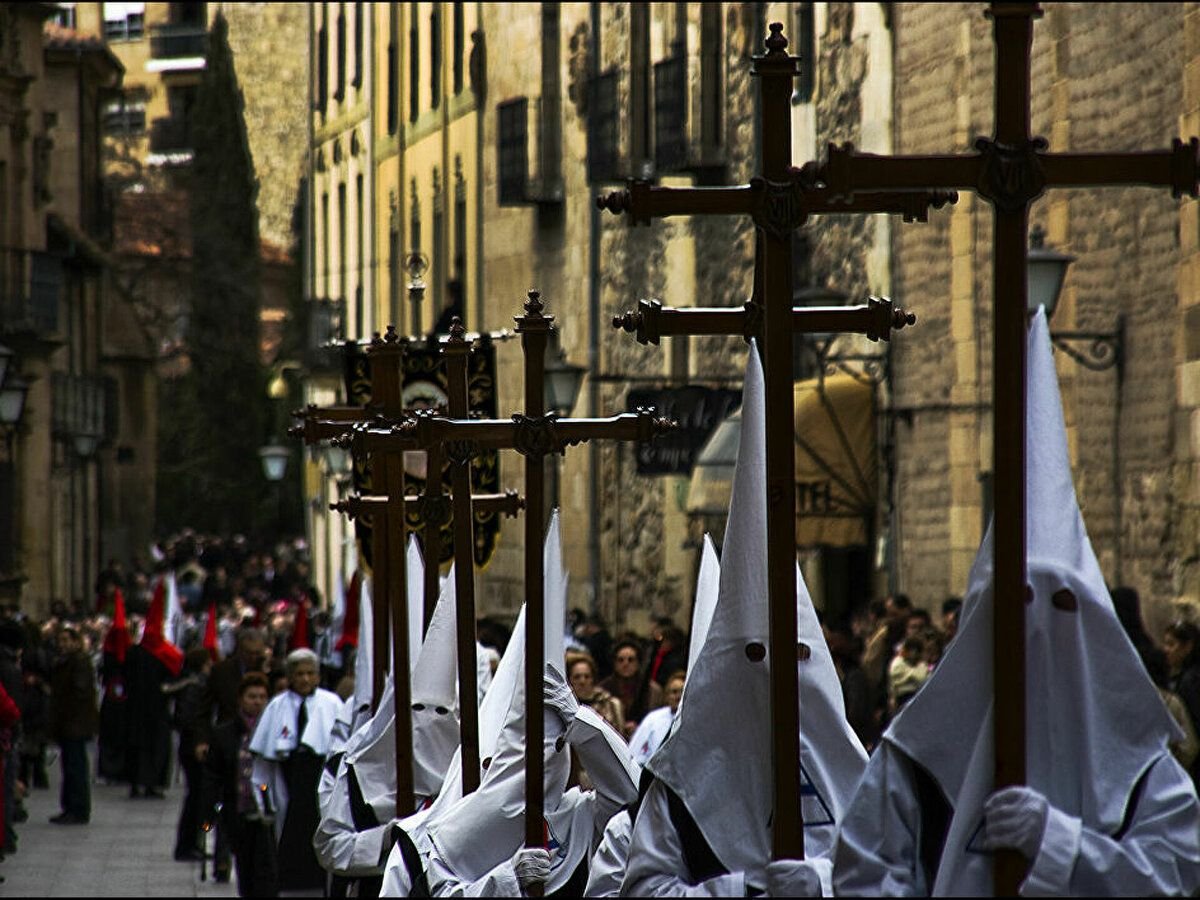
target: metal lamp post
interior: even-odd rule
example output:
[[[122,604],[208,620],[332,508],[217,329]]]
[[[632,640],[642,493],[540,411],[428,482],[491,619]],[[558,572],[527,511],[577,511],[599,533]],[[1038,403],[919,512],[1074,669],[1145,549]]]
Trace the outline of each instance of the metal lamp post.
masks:
[[[1041,226],[1032,226],[1030,234],[1030,248],[1028,252],[1028,311],[1032,314],[1040,306],[1045,306],[1047,321],[1051,320],[1056,311],[1067,270],[1076,258],[1045,246],[1045,234]],[[1109,332],[1087,331],[1051,331],[1050,336],[1053,344],[1077,363],[1093,371],[1116,369],[1118,389],[1123,380],[1124,316],[1118,312],[1115,330]]]
[[[412,308],[412,334],[419,337],[422,333],[422,320],[421,305],[425,295],[426,285],[421,278],[429,266],[428,258],[418,250],[412,250],[406,260],[406,269],[410,278],[407,288]]]
[[[561,347],[557,347],[555,353],[545,362],[545,408],[561,417],[567,417],[571,414],[579,395],[584,375],[587,371],[586,367],[574,364],[568,362]],[[558,507],[560,502],[561,459],[554,458],[551,468],[551,509]]]
[[[291,450],[274,440],[269,444],[264,446],[258,451],[266,479],[273,484],[276,495],[277,531],[281,539],[283,534],[282,491],[282,481],[286,474],[288,462],[291,454]]]

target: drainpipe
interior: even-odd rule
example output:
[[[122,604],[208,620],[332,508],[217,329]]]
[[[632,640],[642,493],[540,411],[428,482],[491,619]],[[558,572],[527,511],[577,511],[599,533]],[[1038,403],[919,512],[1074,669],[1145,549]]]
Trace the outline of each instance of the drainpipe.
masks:
[[[588,415],[593,418],[600,415],[600,381],[601,276],[600,267],[601,231],[601,212],[595,203],[589,203],[588,348]],[[589,571],[592,591],[590,607],[593,614],[599,610],[601,597],[601,557],[600,468],[601,458],[599,442],[593,441],[588,443],[589,453]],[[600,71],[600,52],[601,6],[599,2],[590,2],[589,7],[589,79],[594,79]]]

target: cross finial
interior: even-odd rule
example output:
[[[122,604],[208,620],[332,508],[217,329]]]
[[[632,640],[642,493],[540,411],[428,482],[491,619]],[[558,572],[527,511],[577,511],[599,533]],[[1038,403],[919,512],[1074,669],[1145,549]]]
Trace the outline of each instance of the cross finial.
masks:
[[[783,24],[780,22],[774,22],[769,25],[770,34],[765,41],[765,45],[768,51],[768,56],[781,55],[785,54],[788,43],[786,38],[783,34]]]
[[[373,335],[371,342],[371,346],[376,346],[381,345],[383,341],[380,333],[376,331]]]
[[[459,316],[453,316],[449,330],[449,342],[457,344],[465,342],[465,337],[466,331],[461,319]]]
[[[545,306],[540,297],[540,291],[531,289],[527,293],[527,300],[525,304],[525,311],[527,316],[536,317],[542,316]]]
[[[389,324],[386,329],[386,331],[383,339],[385,343],[393,344],[399,341],[399,337],[393,324]]]

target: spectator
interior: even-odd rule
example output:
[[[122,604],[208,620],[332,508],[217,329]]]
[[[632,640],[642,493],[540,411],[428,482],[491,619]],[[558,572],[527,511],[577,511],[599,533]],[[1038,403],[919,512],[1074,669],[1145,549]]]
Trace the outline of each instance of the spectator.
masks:
[[[13,722],[6,739],[0,734],[0,791],[3,797],[3,829],[0,833],[0,849],[6,852],[15,852],[17,839],[14,826],[28,817],[17,795],[16,784],[20,766],[19,751],[21,732],[20,724]],[[10,699],[17,707],[20,719],[25,705],[24,678],[22,673],[21,660],[25,642],[25,632],[16,621],[10,619],[0,622],[0,683]]]
[[[11,749],[14,745],[20,718],[20,711],[17,704],[0,681],[0,827],[7,836],[3,848],[4,853],[16,852],[16,840],[10,817],[10,813],[15,797],[10,797],[10,791],[15,791],[15,779],[10,778]]]
[[[80,825],[89,823],[91,811],[87,741],[96,734],[98,716],[94,667],[84,650],[79,631],[68,625],[58,631],[59,656],[51,676],[51,731],[59,745],[62,771],[62,784],[60,802],[63,812],[49,820],[55,825]]]
[[[605,625],[603,618],[597,613],[592,613],[584,618],[574,631],[575,637],[591,655],[596,664],[598,680],[604,680],[612,674],[612,638]]]
[[[184,775],[186,792],[178,823],[174,858],[178,861],[197,861],[204,857],[201,842],[201,822],[202,765],[196,754],[196,735],[195,724],[208,677],[213,665],[209,651],[201,646],[185,653],[182,677],[162,689],[174,699],[173,724],[178,733],[178,760]]]
[[[950,596],[942,603],[941,612],[941,628],[945,643],[947,644],[956,636],[962,605],[962,599],[956,596]]]
[[[1145,630],[1140,611],[1140,599],[1137,591],[1131,587],[1123,586],[1113,589],[1110,593],[1114,608],[1118,619],[1148,671],[1154,666],[1165,666],[1166,662],[1161,649],[1157,647]]]
[[[675,672],[668,678],[664,694],[666,705],[654,710],[647,714],[630,739],[630,747],[634,760],[640,765],[644,765],[653,756],[667,736],[677,713],[686,680],[686,672],[681,670]]]
[[[1147,670],[1169,712],[1180,728],[1183,735],[1182,739],[1168,742],[1175,759],[1189,772],[1200,754],[1200,741],[1186,707],[1178,695],[1167,689],[1168,675],[1165,656],[1159,654],[1143,657],[1143,661],[1147,666]]]
[[[888,688],[889,714],[894,717],[908,700],[918,691],[928,677],[930,669],[924,660],[925,646],[923,639],[915,637],[904,638],[900,654],[895,657],[889,667]]]
[[[661,686],[665,686],[666,679],[675,671],[686,670],[688,650],[687,642],[683,633],[668,616],[659,619],[652,633],[654,644],[654,651],[651,657],[648,678]]]
[[[1200,644],[1200,630],[1191,622],[1179,621],[1166,628],[1163,645],[1168,671],[1166,687],[1181,699],[1189,714],[1193,728],[1200,734]],[[1200,779],[1200,764],[1194,761],[1189,771],[1195,783]]]
[[[872,695],[860,662],[861,655],[860,650],[861,644],[858,639],[839,632],[833,632],[828,637],[827,642],[841,686],[847,720],[868,752],[874,747],[880,736],[879,720],[876,716]]]
[[[566,656],[567,676],[576,698],[581,704],[590,706],[624,738],[624,716],[620,700],[595,683],[596,673],[595,663],[589,655],[575,651],[569,651]]]
[[[642,670],[642,644],[634,638],[624,638],[615,645],[613,652],[613,673],[599,683],[601,687],[620,699],[625,716],[626,737],[632,734],[647,713],[664,705],[663,689]]]
[[[218,834],[220,841],[233,849],[239,897],[272,897],[277,895],[274,824],[259,807],[249,744],[259,719],[268,702],[268,684],[265,674],[251,670],[241,680],[237,688],[238,707],[234,718],[223,722],[213,729],[204,768],[204,791],[201,806],[202,820],[210,820],[217,802],[221,803]],[[230,875],[229,864],[215,867],[215,881],[228,882]]]

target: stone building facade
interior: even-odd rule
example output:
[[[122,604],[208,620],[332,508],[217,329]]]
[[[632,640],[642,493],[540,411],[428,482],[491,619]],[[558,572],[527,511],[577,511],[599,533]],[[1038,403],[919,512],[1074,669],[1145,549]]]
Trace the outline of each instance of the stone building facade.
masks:
[[[826,139],[851,139],[878,151],[890,150],[890,45],[883,8],[825,10],[825,4],[424,4],[376,5],[366,27],[375,52],[363,88],[375,94],[368,106],[334,106],[313,115],[313,184],[328,182],[335,152],[346,162],[353,129],[374,115],[374,259],[364,263],[375,292],[360,314],[346,307],[347,337],[365,338],[371,309],[377,328],[390,321],[411,331],[406,275],[393,261],[415,247],[430,256],[428,309],[446,308],[436,294],[447,273],[465,272],[464,317],[470,330],[509,330],[528,289],[540,289],[559,325],[564,358],[589,370],[572,414],[591,415],[625,411],[631,389],[739,388],[746,346],[732,339],[669,339],[660,347],[644,347],[609,327],[610,318],[645,296],[672,305],[740,305],[751,293],[754,233],[748,220],[675,218],[637,229],[594,208],[593,197],[635,175],[650,175],[664,185],[743,183],[757,171],[756,86],[748,72],[771,19],[802,29],[828,69],[793,106],[799,165]],[[632,447],[573,447],[562,460],[549,460],[551,489],[559,493],[572,604],[639,629],[661,614],[687,621],[702,528],[722,526],[688,512],[689,473],[639,476]],[[811,288],[842,283],[847,296],[889,292],[890,223],[841,219],[814,226],[805,243],[803,275]],[[356,228],[339,229],[332,182],[314,190],[310,298],[335,297],[326,275],[348,258],[354,287]],[[506,521],[495,556],[480,576],[480,611],[513,615],[522,597],[523,526]],[[338,40],[357,47],[355,7],[315,3],[310,34],[313,61],[325,60],[327,89],[336,79]],[[315,543],[326,544],[324,577],[333,580],[341,533],[316,509],[337,494],[336,481],[317,470],[311,483]],[[521,349],[512,341],[498,347],[499,416],[521,407]],[[845,554],[830,561],[814,546],[804,556],[812,581],[844,590]],[[466,188],[465,217],[443,204],[446,235],[429,235],[449,171]],[[521,489],[521,458],[507,454],[502,461],[504,486]],[[331,383],[310,379],[312,400],[326,403],[337,394]],[[337,39],[339,10],[346,19],[344,39]],[[433,104],[435,76],[444,93]]]
[[[1152,635],[1177,613],[1176,605],[1200,600],[1196,551],[1197,365],[1193,361],[1197,203],[1172,199],[1164,189],[1051,190],[1035,204],[1030,220],[1044,229],[1047,245],[1074,255],[1051,332],[1123,333],[1121,366],[1094,372],[1061,351],[1056,353],[1077,491],[1088,529],[1107,580],[1139,589]],[[894,414],[897,418],[896,567],[899,586],[930,608],[948,595],[961,593],[989,511],[988,474],[991,467],[991,209],[971,195],[963,195],[949,216],[896,235],[893,263],[896,290],[921,313],[920,325],[896,344]],[[1169,148],[1172,137],[1200,134],[1200,24],[1196,4],[1049,4],[1034,28],[1032,129],[1062,152]],[[896,153],[963,152],[992,127],[993,70],[992,27],[977,4],[896,4],[894,11]],[[1087,341],[1067,344],[1091,360]]]
[[[45,616],[55,604],[89,604],[95,578],[109,555],[125,556],[148,543],[152,533],[154,420],[153,387],[155,346],[138,323],[132,304],[115,279],[116,262],[108,250],[112,223],[102,187],[102,119],[104,107],[121,85],[124,68],[102,42],[63,25],[52,4],[6,4],[0,8],[2,118],[0,132],[0,261],[0,339],[8,359],[3,391],[23,380],[27,387],[23,413],[16,425],[0,425],[0,597],[35,617]]]

